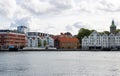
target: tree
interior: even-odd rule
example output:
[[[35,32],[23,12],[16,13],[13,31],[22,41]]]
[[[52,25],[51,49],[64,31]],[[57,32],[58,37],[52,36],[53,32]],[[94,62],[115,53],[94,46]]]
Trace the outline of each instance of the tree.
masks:
[[[119,31],[120,33],[120,29],[116,29],[115,33],[116,35]]]
[[[47,43],[45,39],[44,41],[44,45],[45,47]]]
[[[108,31],[105,31],[101,32],[98,33],[102,34],[110,34],[110,32]]]
[[[42,40],[38,39],[38,47],[42,46],[41,45],[41,41]]]
[[[85,36],[89,36],[94,30],[84,29],[86,28],[81,28],[78,33],[77,38],[78,38],[80,43],[82,42],[82,38]]]

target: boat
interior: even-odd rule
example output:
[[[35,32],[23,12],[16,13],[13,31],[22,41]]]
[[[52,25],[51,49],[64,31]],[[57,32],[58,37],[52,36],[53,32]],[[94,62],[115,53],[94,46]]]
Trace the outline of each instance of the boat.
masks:
[[[8,50],[9,48],[9,51],[18,51],[18,48],[14,46],[9,46]]]

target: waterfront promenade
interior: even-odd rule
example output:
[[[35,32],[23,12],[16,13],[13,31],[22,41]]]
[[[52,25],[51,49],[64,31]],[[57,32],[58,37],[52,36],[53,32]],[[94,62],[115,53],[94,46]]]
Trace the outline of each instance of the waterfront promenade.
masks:
[[[19,49],[17,50],[10,50],[13,51],[120,51],[120,50],[116,49],[111,49],[107,50],[97,49],[88,50],[82,49]],[[9,51],[9,49],[2,49],[1,51],[0,49],[1,52],[5,51]]]

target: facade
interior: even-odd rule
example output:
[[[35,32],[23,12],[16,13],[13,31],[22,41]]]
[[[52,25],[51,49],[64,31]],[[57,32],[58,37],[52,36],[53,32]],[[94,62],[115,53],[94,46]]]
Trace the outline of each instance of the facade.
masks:
[[[18,32],[26,33],[29,32],[29,28],[25,26],[18,26],[17,29]]]
[[[54,47],[54,39],[52,38],[53,37],[47,36],[45,38],[47,41],[47,45],[51,47]]]
[[[116,34],[115,40],[115,44],[118,49],[120,49],[120,32]]]
[[[8,49],[9,46],[13,46],[18,48],[22,48],[26,46],[26,43],[25,34],[15,32],[17,31],[10,30],[0,30],[0,48],[3,49]]]
[[[72,34],[67,33],[63,34],[62,32],[61,35],[55,37],[55,47],[61,49],[77,49],[79,45],[79,40],[71,35]]]
[[[109,49],[118,48],[119,50],[120,46],[120,32],[116,34],[112,34],[112,33],[108,35],[106,34],[100,35],[102,34],[97,33],[97,31],[92,32],[88,37],[85,36],[82,40],[82,48],[85,49],[98,49],[111,48]]]
[[[116,48],[120,48],[120,32],[116,34],[115,35],[116,28],[116,26],[113,19],[111,26],[110,27],[110,34],[109,35],[105,34],[100,34],[96,31],[92,32],[88,37],[85,36],[82,40],[82,48],[85,49],[99,49],[110,48],[111,49]]]
[[[38,32],[28,32],[27,35],[28,47],[44,47],[49,46],[50,47],[54,47],[54,39],[47,34]]]

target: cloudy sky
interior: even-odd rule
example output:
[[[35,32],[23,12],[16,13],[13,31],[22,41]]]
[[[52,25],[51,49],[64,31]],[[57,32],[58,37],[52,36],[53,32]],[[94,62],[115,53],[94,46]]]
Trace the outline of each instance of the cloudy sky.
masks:
[[[98,31],[108,30],[109,32],[109,27],[111,24],[112,19],[114,19],[117,26],[117,28],[119,28],[120,30],[120,1],[118,0],[0,0],[0,29],[15,29],[16,27],[17,26],[22,25],[29,26],[31,32],[32,31],[43,32],[53,34],[58,34],[62,32],[66,32],[67,31],[72,33],[73,34],[77,34],[79,29],[81,28],[85,28],[94,29]]]

